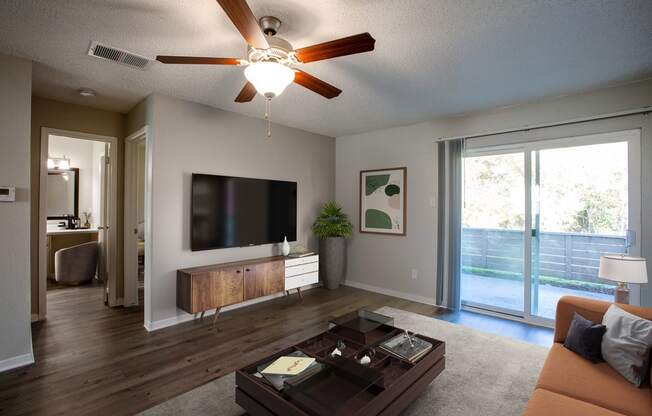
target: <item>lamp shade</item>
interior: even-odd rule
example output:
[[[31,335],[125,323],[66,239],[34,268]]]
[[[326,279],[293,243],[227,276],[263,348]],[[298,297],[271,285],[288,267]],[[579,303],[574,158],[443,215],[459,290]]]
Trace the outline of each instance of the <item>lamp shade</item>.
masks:
[[[633,283],[647,283],[646,259],[639,257],[632,257],[619,254],[605,254],[601,256],[598,277],[601,278],[618,282]]]
[[[244,74],[248,81],[251,82],[259,93],[267,98],[272,98],[281,94],[289,84],[294,81],[295,74],[293,70],[287,66],[274,62],[257,62],[250,65],[245,69]]]

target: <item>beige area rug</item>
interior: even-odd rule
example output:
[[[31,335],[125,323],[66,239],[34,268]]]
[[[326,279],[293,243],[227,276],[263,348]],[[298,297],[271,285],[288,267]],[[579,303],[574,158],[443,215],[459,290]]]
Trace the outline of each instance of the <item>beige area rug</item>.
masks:
[[[545,347],[514,340],[436,319],[384,306],[377,312],[394,317],[396,326],[429,336],[446,342],[446,369],[431,384],[426,392],[411,404],[402,414],[411,416],[424,415],[460,416],[483,415],[521,415],[533,390],[548,351]],[[140,413],[147,416],[210,415],[240,416],[245,412],[234,402],[234,374],[232,373]]]

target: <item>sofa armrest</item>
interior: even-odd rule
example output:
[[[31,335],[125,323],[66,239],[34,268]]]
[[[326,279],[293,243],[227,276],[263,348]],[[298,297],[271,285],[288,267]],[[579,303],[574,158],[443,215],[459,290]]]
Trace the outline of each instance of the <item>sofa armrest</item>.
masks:
[[[564,342],[574,313],[576,312],[585,318],[597,323],[601,323],[604,314],[612,303],[608,302],[573,296],[564,296],[559,299],[556,310],[556,315],[554,335],[554,342]]]

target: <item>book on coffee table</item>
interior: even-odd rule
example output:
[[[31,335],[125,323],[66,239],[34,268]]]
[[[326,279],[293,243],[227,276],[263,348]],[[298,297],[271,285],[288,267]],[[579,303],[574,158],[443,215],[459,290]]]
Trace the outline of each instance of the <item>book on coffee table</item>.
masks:
[[[308,359],[310,360],[310,364],[299,372],[298,373],[293,371],[291,373],[283,374],[275,374],[267,372],[268,368],[278,361],[278,359],[264,364],[257,368],[259,374],[261,374],[262,378],[276,389],[280,391],[283,390],[285,382],[290,382],[293,384],[298,384],[313,375],[317,373],[323,369],[323,364],[319,363],[315,360],[302,352],[297,350],[284,357]]]
[[[309,367],[315,360],[314,358],[293,356],[283,356],[280,357],[267,367],[260,372],[263,374],[270,374],[294,376],[299,374]]]
[[[406,334],[402,333],[380,344],[380,349],[393,355],[413,363],[417,361],[431,350],[433,346],[431,343],[413,335],[409,340]]]

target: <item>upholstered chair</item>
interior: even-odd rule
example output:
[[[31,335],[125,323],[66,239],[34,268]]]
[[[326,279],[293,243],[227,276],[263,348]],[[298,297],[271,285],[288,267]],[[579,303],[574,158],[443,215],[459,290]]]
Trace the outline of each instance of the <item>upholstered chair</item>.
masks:
[[[96,273],[99,252],[98,251],[98,242],[90,242],[58,250],[55,254],[55,280],[60,283],[64,284],[77,285],[92,280]]]

